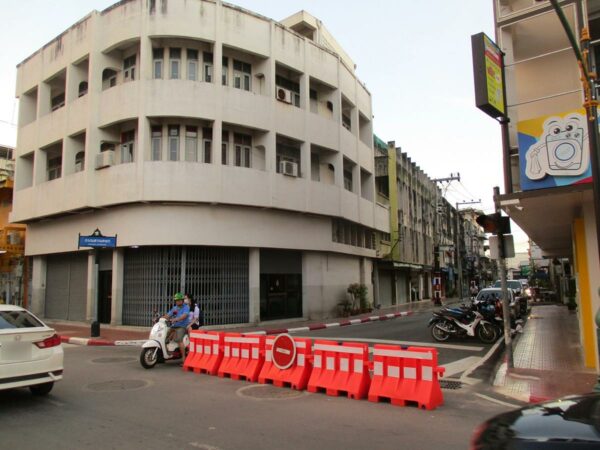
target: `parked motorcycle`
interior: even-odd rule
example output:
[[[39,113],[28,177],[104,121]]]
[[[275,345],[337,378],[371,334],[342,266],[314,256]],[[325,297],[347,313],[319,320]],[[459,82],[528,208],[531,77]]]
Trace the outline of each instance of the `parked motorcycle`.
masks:
[[[439,342],[445,342],[453,336],[462,338],[475,336],[482,342],[488,344],[495,342],[499,336],[498,327],[481,313],[476,306],[468,306],[464,305],[457,308],[442,308],[441,310],[433,312],[433,316],[430,320],[428,325],[431,329],[432,337]]]
[[[153,326],[150,332],[149,340],[142,345],[142,351],[140,355],[140,364],[146,369],[151,369],[158,363],[163,363],[168,360],[172,360],[181,359],[182,357],[178,344],[173,341],[166,343],[166,339],[169,334],[170,327],[167,319],[161,317]],[[184,343],[187,354],[189,347],[189,339],[186,333],[184,337]]]

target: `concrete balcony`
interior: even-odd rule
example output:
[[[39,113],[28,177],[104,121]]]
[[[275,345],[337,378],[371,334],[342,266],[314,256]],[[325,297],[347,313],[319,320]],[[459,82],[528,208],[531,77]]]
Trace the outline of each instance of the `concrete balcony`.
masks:
[[[104,90],[101,94],[99,110],[99,126],[104,127],[114,123],[137,117],[139,113],[139,88],[140,81],[130,81]]]

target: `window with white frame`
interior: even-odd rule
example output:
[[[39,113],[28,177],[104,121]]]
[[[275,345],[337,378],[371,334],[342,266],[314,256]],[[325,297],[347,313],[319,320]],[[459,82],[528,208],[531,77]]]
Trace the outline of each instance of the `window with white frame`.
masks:
[[[234,87],[240,89],[250,91],[251,87],[251,65],[247,63],[237,60],[233,60],[233,77]]]
[[[181,55],[181,48],[176,48],[172,47],[169,49],[170,71],[170,79],[180,79]]]
[[[235,165],[239,167],[251,167],[251,155],[252,137],[253,136],[239,133],[234,133]]]
[[[194,49],[187,49],[187,76],[188,80],[194,81],[198,80],[198,50]]]
[[[186,126],[185,143],[185,160],[191,162],[198,162],[198,128],[195,126]]]
[[[203,163],[211,163],[212,153],[212,128],[205,127],[207,128],[203,128]]]
[[[58,155],[60,156],[55,156],[48,159],[47,168],[47,180],[50,181],[61,177],[62,161],[62,156]]]
[[[225,131],[222,131],[222,146],[221,151],[222,161],[222,165],[227,165],[229,159],[228,155],[229,149],[229,135],[228,131],[223,130]]]
[[[228,83],[228,58],[223,56],[222,61],[222,85],[227,87]]]
[[[152,126],[151,131],[151,161],[158,161],[162,160],[162,125]]]
[[[213,54],[208,52],[204,52],[203,55],[203,61],[204,81],[207,82],[212,82],[213,66]]]
[[[179,129],[179,125],[168,125],[168,141],[169,161],[179,161],[179,135],[180,131]]]
[[[135,134],[135,130],[132,130],[121,133],[121,163],[129,163],[134,161],[134,148]]]
[[[79,151],[75,156],[75,172],[79,172],[84,170],[85,166],[85,152],[83,151]]]
[[[153,79],[163,79],[163,70],[164,52],[164,48],[153,48]]]
[[[135,80],[136,60],[136,53],[124,59],[123,64],[123,77],[124,81],[130,81]]]

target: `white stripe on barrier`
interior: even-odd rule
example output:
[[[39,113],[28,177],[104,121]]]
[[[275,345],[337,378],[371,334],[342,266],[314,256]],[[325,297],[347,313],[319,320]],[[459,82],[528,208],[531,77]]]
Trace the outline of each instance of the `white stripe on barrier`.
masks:
[[[321,355],[315,355],[314,360],[314,367],[317,368],[321,368],[322,364],[322,360]]]
[[[433,368],[430,366],[423,366],[422,369],[422,380],[427,381],[433,381]]]
[[[304,348],[302,349],[306,348],[306,342],[302,341],[300,341],[298,342],[294,341],[297,348]]]
[[[387,375],[388,377],[399,378],[400,376],[400,367],[394,366],[388,366]]]
[[[364,365],[363,364],[363,360],[354,360],[354,373],[357,373],[362,374]]]
[[[217,340],[219,339],[219,335],[214,335],[203,333],[195,333],[193,331],[190,335],[190,338],[202,339],[207,340]]]
[[[326,370],[334,370],[335,368],[335,358],[333,357],[326,357]]]
[[[239,357],[239,350],[241,349],[233,347],[235,348],[232,348],[232,357],[236,358]]]
[[[407,358],[427,360],[432,360],[434,355],[430,352],[415,352],[413,351],[399,350],[381,349],[375,348],[373,352],[373,356],[383,356],[403,358]]]
[[[297,328],[291,328],[286,331],[289,333],[297,332],[310,331],[310,328],[308,327],[299,327]]]
[[[249,349],[242,349],[241,353],[241,357],[244,359],[249,359],[250,354]]]
[[[297,365],[301,367],[303,367],[305,364],[305,358],[304,354],[298,354],[297,359]]]
[[[417,371],[415,367],[404,367],[404,378],[407,379],[416,379],[417,377]]]
[[[196,351],[195,344],[192,340],[192,342],[190,342],[190,353],[195,353]]]
[[[344,372],[348,372],[349,370],[349,360],[346,358],[341,358],[340,361],[340,370]]]
[[[225,337],[225,342],[236,343],[257,344],[261,343],[259,338],[239,337]]]
[[[211,353],[211,347],[210,345],[206,345],[205,347],[204,345],[204,353],[208,355],[212,354]]]
[[[272,352],[271,350],[267,350],[265,355],[265,359],[267,362],[271,362],[272,360]]]
[[[374,365],[374,375],[377,376],[382,376],[383,374],[383,363],[381,362],[375,362]]]
[[[278,354],[279,353],[286,355],[290,355],[291,353],[291,351],[287,349],[282,348],[278,348],[275,350]]]
[[[253,347],[252,350],[252,359],[259,359],[259,349],[255,347]]]
[[[230,348],[229,346],[225,346],[225,357],[229,357],[230,355]]]
[[[360,354],[364,352],[363,348],[343,346],[334,345],[318,344],[314,344],[314,350],[328,351],[341,353]]]
[[[358,324],[362,323],[362,320],[360,319],[352,319],[354,320],[350,320],[350,324]]]
[[[214,355],[218,355],[219,353],[219,344],[213,344],[213,353]]]

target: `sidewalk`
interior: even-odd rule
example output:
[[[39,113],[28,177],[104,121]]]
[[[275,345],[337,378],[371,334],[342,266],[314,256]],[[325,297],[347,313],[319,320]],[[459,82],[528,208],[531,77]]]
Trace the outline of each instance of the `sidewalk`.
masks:
[[[319,329],[336,326],[345,326],[380,320],[387,320],[409,315],[415,312],[430,310],[436,308],[430,299],[417,302],[414,302],[386,307],[364,314],[343,318],[333,318],[327,321],[310,321],[302,319],[295,319],[263,322],[255,326],[248,325],[220,326],[207,326],[202,329],[209,330],[225,330],[230,332],[245,333],[279,334],[294,331]],[[47,324],[55,329],[63,342],[81,345],[135,345],[148,338],[150,327],[117,326],[102,324],[100,332],[101,336],[97,338],[90,338],[90,324],[83,322],[76,322],[45,320]],[[445,305],[459,302],[458,299],[448,299],[444,301]]]
[[[523,334],[517,337],[513,351],[515,369],[507,371],[506,361],[500,367],[496,374],[493,385],[498,393],[523,401],[533,403],[573,394],[579,394],[592,391],[597,379],[596,371],[583,367],[582,349],[579,340],[579,332],[577,316],[569,312],[566,307],[555,305],[533,306],[530,317],[523,329]]]

